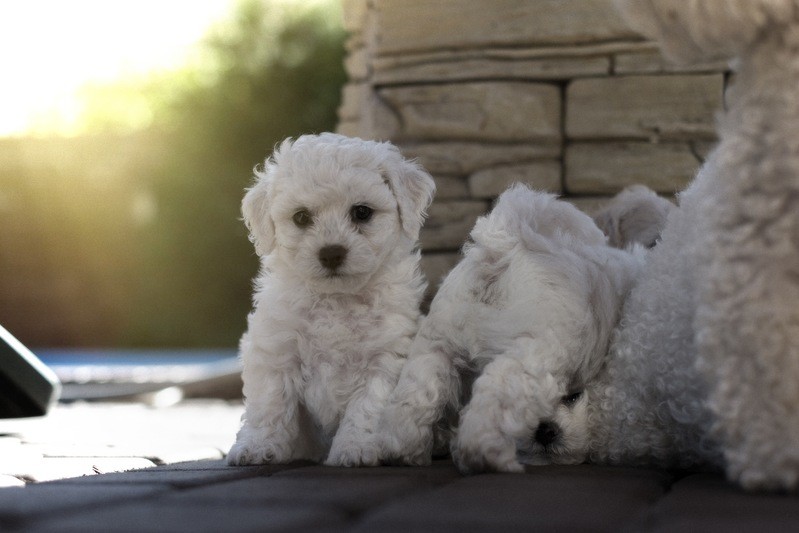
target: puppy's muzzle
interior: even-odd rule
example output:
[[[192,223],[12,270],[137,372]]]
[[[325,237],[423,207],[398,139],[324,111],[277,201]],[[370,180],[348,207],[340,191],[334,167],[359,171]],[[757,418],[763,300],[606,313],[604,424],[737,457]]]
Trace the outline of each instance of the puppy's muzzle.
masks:
[[[539,425],[535,433],[535,441],[545,447],[549,446],[555,442],[559,438],[561,431],[557,424],[547,421],[543,421]]]
[[[340,245],[329,245],[321,248],[318,253],[319,260],[323,267],[331,271],[337,270],[345,261],[347,254],[347,249]]]

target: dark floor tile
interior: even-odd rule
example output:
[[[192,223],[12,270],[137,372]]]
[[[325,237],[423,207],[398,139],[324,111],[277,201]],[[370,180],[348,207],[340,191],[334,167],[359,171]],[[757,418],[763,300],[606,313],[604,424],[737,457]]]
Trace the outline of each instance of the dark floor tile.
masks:
[[[664,532],[699,531],[710,533],[717,532],[734,532],[794,531],[799,523],[799,494],[753,493],[746,492],[725,480],[721,475],[695,474],[686,477],[674,484],[671,491],[653,507],[634,529],[638,531]]]
[[[445,483],[461,477],[451,461],[435,461],[431,466],[418,467],[396,466],[365,467],[355,468],[330,467],[323,465],[311,465],[301,468],[280,471],[274,475],[280,477],[344,479],[389,478],[406,478],[421,479],[431,483]]]
[[[226,503],[243,504],[266,504],[304,502],[311,506],[320,505],[333,506],[354,515],[375,507],[387,501],[399,499],[411,494],[419,494],[434,489],[437,485],[421,476],[397,475],[353,475],[347,476],[313,475],[290,476],[280,475],[247,479],[181,491],[171,494],[168,498],[184,501],[206,502],[210,504]]]
[[[160,484],[140,484],[107,486],[103,485],[61,485],[53,483],[41,483],[19,488],[0,489],[0,526],[0,530],[12,529],[26,523],[33,518],[40,518],[72,512],[83,509],[91,510],[116,502],[125,502],[165,492],[170,488]]]
[[[577,466],[573,467],[542,467],[529,470],[527,474],[488,474],[459,479],[430,492],[411,497],[366,514],[358,526],[358,531],[485,531],[528,531],[538,529],[548,531],[616,531],[642,513],[665,492],[671,479],[666,474],[643,470]]]
[[[198,486],[258,476],[263,473],[263,469],[259,467],[236,468],[231,467],[223,469],[195,470],[165,470],[154,468],[124,472],[78,477],[51,481],[52,485],[117,485],[158,484],[178,488]]]
[[[231,531],[239,533],[254,532],[310,532],[326,533],[340,532],[347,521],[347,515],[334,508],[326,507],[317,507],[300,502],[292,504],[258,505],[243,504],[237,505],[210,504],[206,502],[185,502],[179,504],[173,500],[167,501],[158,500],[111,506],[32,523],[25,531],[38,532],[83,533],[139,533],[143,531],[156,531],[166,533],[217,533]]]

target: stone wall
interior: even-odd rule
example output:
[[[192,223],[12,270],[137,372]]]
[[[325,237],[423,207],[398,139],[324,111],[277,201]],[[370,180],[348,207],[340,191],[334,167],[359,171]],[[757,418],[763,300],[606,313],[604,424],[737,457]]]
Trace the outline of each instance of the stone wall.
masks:
[[[421,238],[425,254],[423,266],[433,286],[458,259],[458,251],[477,217],[488,210],[493,199],[515,180],[560,194],[589,212],[626,185],[640,182],[668,196],[681,189],[689,180],[714,141],[714,114],[723,104],[726,64],[704,64],[681,69],[665,62],[654,45],[628,30],[608,0],[342,0],[346,27],[350,34],[346,67],[351,81],[344,89],[338,130],[343,134],[395,142],[409,157],[416,157],[435,177],[439,189]]]

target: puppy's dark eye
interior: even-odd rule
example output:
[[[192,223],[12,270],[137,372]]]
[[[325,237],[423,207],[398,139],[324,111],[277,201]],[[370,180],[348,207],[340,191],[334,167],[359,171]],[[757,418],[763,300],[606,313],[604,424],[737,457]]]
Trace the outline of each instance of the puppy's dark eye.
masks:
[[[369,221],[372,217],[373,213],[373,209],[365,205],[356,205],[351,208],[350,215],[353,222],[358,223],[364,223]]]
[[[564,406],[571,407],[582,397],[582,391],[577,391],[562,397],[561,402]]]
[[[292,217],[292,219],[296,226],[300,228],[304,228],[309,226],[312,224],[313,220],[311,213],[305,209],[301,209],[295,213]]]

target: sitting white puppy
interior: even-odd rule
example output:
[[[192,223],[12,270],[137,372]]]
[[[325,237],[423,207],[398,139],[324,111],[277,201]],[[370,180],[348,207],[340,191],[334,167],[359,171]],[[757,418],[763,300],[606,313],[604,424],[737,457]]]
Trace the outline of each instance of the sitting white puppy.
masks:
[[[258,181],[244,196],[242,211],[261,262],[248,329],[241,340],[245,405],[242,426],[228,455],[228,464],[284,463],[297,459],[324,460],[327,465],[374,465],[379,462],[375,427],[405,360],[418,326],[420,300],[426,285],[419,269],[418,235],[435,188],[432,178],[416,164],[404,159],[394,146],[327,133],[285,140],[257,174]]]
[[[623,300],[643,261],[643,247],[628,251],[608,247],[605,237],[590,217],[554,196],[516,185],[502,194],[491,214],[478,220],[470,235],[473,242],[464,247],[465,257],[446,278],[431,305],[429,316],[424,320],[380,425],[386,459],[409,464],[429,464],[434,444],[434,426],[462,408],[457,434],[451,444],[452,457],[461,472],[470,473],[488,470],[514,472],[523,470],[518,453],[535,455],[535,462],[574,463],[584,461],[587,445],[585,386],[600,370]]]

